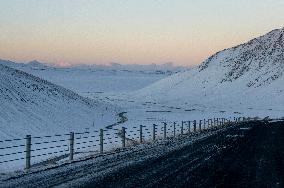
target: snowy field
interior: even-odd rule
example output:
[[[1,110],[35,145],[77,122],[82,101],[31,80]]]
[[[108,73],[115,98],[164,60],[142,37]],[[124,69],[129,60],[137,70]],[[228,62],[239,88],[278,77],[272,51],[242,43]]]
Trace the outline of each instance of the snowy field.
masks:
[[[3,181],[3,185],[8,185],[12,187],[17,187],[21,186],[25,187],[43,185],[48,187],[56,185],[62,187],[66,187],[84,185],[83,183],[90,179],[99,180],[110,173],[114,172],[118,172],[122,169],[132,164],[137,164],[156,159],[174,151],[180,152],[183,147],[189,146],[201,140],[204,140],[220,133],[225,132],[232,128],[225,128],[223,129],[213,129],[210,131],[200,133],[168,140],[151,144],[142,144],[135,147],[129,148],[122,150],[115,151],[110,155],[103,155],[88,159],[89,158],[84,158],[78,159],[78,162],[71,164],[66,164],[58,168],[52,168],[49,170],[38,171],[38,169],[30,169],[36,173],[24,175],[26,172],[21,172],[12,176],[17,177],[8,181]],[[202,155],[201,159],[208,157],[208,155]],[[62,178],[64,178],[66,184],[62,184]],[[6,179],[5,175],[2,179],[0,176],[0,181]],[[57,166],[55,163],[51,166]],[[25,178],[25,184],[22,183]],[[212,146],[217,149],[214,144]],[[187,152],[185,153],[191,154],[191,152]],[[203,146],[198,148],[203,149]],[[184,157],[185,160],[188,157]],[[170,160],[173,162],[176,160]],[[220,139],[215,139],[216,141]]]
[[[177,67],[170,64],[154,65],[128,65],[112,64],[108,66],[100,65],[87,65],[63,67],[58,67],[44,64],[37,61],[33,61],[25,64],[10,62],[0,61],[0,64],[4,64],[31,74],[76,92],[77,93],[84,96],[95,95],[97,96],[103,94],[107,96],[112,95],[116,95],[120,93],[125,93],[143,88],[157,81],[177,72],[188,70],[184,67]]]
[[[104,149],[107,150],[121,146],[121,139],[118,134],[122,127],[123,120],[118,114],[124,111],[128,112],[128,104],[125,105],[112,102],[107,96],[118,96],[141,88],[167,76],[178,70],[166,70],[160,67],[159,70],[146,67],[130,67],[130,70],[121,70],[125,67],[109,67],[105,69],[95,69],[92,67],[83,67],[61,68],[50,67],[34,62],[27,65],[13,63],[13,62],[2,61],[0,66],[1,70],[1,92],[4,99],[1,111],[2,115],[0,119],[2,123],[0,144],[1,152],[1,161],[8,161],[10,162],[1,164],[1,172],[19,169],[23,169],[25,165],[25,153],[26,135],[32,135],[32,151],[32,164],[41,163],[48,159],[52,161],[57,161],[62,158],[68,160],[70,132],[75,132],[75,148],[76,156],[88,155],[93,152],[98,152],[99,148],[99,129],[112,125],[114,129],[105,129],[106,139]],[[133,138],[133,130],[135,127],[132,123],[127,130],[127,136]],[[6,65],[26,72],[17,71],[1,65]],[[31,75],[35,75],[45,80],[42,80]],[[8,97],[10,102],[5,101]]]

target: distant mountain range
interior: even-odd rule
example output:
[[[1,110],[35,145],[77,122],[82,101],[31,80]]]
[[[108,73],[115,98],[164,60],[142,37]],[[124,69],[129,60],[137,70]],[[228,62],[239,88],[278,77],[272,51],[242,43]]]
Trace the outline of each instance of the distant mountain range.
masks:
[[[27,63],[17,63],[12,61],[6,60],[1,60],[0,58],[0,64],[1,64],[12,67],[12,68],[21,69],[28,69],[26,68],[35,69],[79,69],[100,70],[119,70],[124,71],[126,70],[136,72],[142,71],[149,72],[161,72],[165,73],[170,74],[182,71],[188,70],[191,68],[189,67],[181,66],[177,66],[172,63],[156,64],[127,64],[111,63],[107,65],[93,64],[83,64],[64,66],[60,66],[55,64],[51,64],[40,62],[36,60],[31,61]]]

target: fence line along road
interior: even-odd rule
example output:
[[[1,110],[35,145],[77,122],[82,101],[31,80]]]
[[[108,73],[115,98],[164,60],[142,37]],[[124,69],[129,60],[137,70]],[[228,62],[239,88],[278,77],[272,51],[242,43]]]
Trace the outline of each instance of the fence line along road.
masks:
[[[80,132],[79,133],[71,132],[67,134],[58,134],[51,136],[36,136],[28,135],[24,138],[4,140],[0,142],[0,166],[8,163],[23,162],[27,170],[39,163],[69,158],[70,163],[74,160],[74,156],[81,154],[92,154],[96,153],[101,154],[112,149],[121,147],[123,148],[131,145],[144,143],[145,142],[153,142],[158,140],[162,140],[178,136],[187,135],[192,133],[196,133],[218,127],[244,121],[249,121],[251,118],[239,117],[233,117],[233,119],[221,118],[206,119],[189,121],[173,122],[172,123],[164,122],[150,126],[139,125],[138,127],[123,127],[120,129],[113,128],[90,131]]]

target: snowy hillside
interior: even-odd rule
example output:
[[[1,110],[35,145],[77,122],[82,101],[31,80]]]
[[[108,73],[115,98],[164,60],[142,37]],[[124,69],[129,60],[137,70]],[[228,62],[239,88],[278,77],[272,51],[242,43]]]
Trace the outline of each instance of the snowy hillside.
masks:
[[[71,91],[21,71],[16,70],[0,64],[0,127],[1,125],[0,136],[2,139],[23,137],[27,134],[38,135],[46,135],[79,130],[81,131],[92,127],[96,128],[103,127],[116,122],[117,120],[116,114],[119,112],[119,109],[109,104],[95,101],[82,97]]]
[[[244,112],[251,110],[262,111],[280,111],[283,115],[284,97],[284,29],[278,29],[258,38],[252,40],[247,43],[219,52],[209,58],[198,67],[183,73],[179,73],[159,81],[147,87],[132,94],[137,99],[157,102],[163,104],[180,105],[187,109],[198,108],[206,109],[209,111],[212,109],[226,110],[227,109]]]

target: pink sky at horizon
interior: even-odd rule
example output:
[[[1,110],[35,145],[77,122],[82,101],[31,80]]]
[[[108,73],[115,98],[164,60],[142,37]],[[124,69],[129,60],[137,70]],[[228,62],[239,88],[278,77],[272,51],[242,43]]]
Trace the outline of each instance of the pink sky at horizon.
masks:
[[[70,0],[52,1],[44,0],[40,1],[32,0],[28,1],[12,0],[2,0],[0,4],[2,8],[0,15],[0,58],[20,62],[27,62],[35,59],[42,62],[53,63],[64,65],[75,64],[106,64],[113,62],[124,64],[159,64],[171,62],[177,65],[190,66],[199,64],[210,56],[219,51],[240,44],[267,33],[274,29],[283,28],[284,4],[281,0],[241,0],[237,2],[232,0],[219,0],[213,1],[206,0],[194,1],[190,0],[138,1],[120,0],[94,1],[86,0],[78,1]]]

